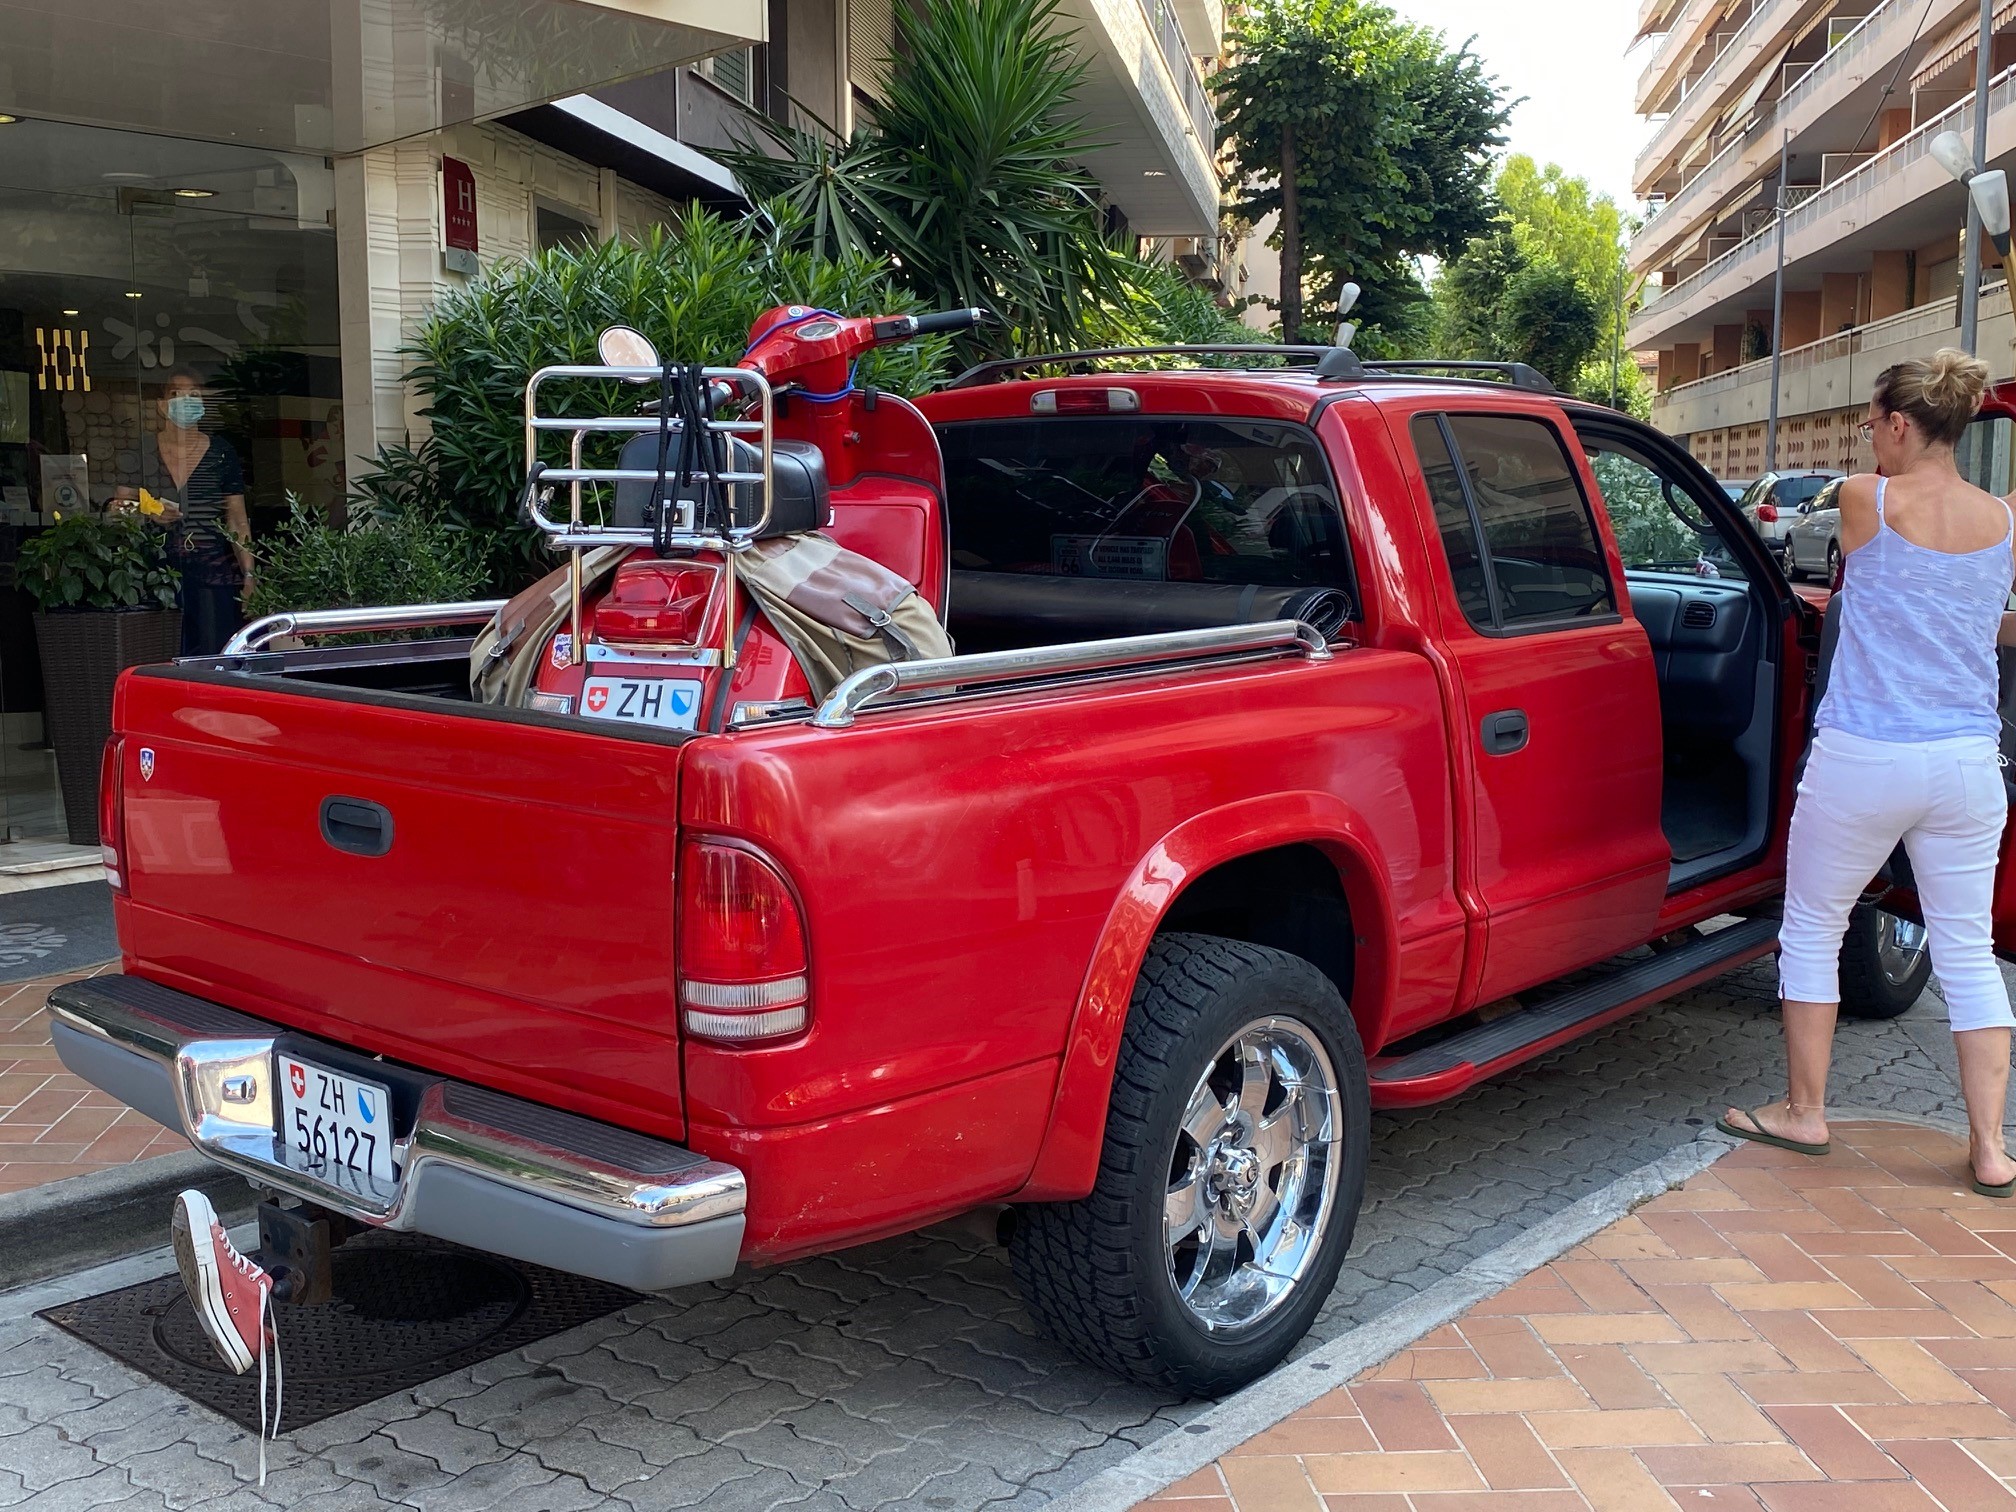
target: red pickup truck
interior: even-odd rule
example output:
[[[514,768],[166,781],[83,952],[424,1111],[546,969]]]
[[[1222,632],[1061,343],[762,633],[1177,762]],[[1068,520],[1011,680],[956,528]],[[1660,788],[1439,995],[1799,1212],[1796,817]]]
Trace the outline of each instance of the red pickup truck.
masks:
[[[273,1194],[261,1223],[295,1261],[360,1225],[414,1231],[651,1290],[867,1241],[996,1204],[1031,1313],[1081,1356],[1149,1384],[1212,1395],[1274,1366],[1308,1327],[1348,1256],[1377,1109],[1431,1104],[1769,950],[1821,625],[1713,479],[1671,440],[1610,410],[1560,397],[1527,369],[1363,363],[1344,350],[1256,356],[1163,354],[991,364],[914,403],[826,379],[763,386],[775,529],[814,527],[903,574],[946,621],[960,655],[867,668],[816,697],[769,641],[712,641],[747,612],[639,613],[634,591],[576,611],[573,630],[529,708],[471,702],[465,637],[245,648],[123,677],[104,771],[103,832],[124,970],[57,989],[53,1035],[64,1062]],[[1850,936],[1849,1011],[1897,1013],[1925,983],[1922,941],[1902,894]],[[592,680],[726,674],[727,696],[592,699]],[[426,610],[290,620],[302,632],[456,619]],[[1998,938],[2016,944],[2016,897],[2004,868]],[[707,555],[636,551],[638,575]]]

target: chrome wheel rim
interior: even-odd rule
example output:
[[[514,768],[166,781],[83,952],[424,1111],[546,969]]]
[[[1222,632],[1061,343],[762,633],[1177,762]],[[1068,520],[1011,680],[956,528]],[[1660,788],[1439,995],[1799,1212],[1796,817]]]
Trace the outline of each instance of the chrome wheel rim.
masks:
[[[1924,926],[1884,913],[1880,918],[1876,942],[1876,956],[1879,969],[1887,982],[1894,986],[1905,986],[1917,969],[1927,950],[1928,938]]]
[[[1342,1111],[1331,1059],[1314,1033],[1296,1020],[1269,1016],[1247,1024],[1222,1045],[1194,1086],[1170,1152],[1162,1228],[1169,1280],[1190,1316],[1213,1335],[1234,1334],[1256,1326],[1283,1304],[1316,1260],[1335,1199],[1341,1165]]]

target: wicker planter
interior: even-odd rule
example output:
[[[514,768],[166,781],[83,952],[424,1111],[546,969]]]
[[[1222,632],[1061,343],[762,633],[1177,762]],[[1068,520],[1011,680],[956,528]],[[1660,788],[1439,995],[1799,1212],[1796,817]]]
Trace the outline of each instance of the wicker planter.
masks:
[[[180,642],[180,610],[37,612],[34,622],[45,691],[45,721],[55,752],[69,840],[78,845],[98,845],[98,787],[103,745],[111,733],[113,684],[122,670],[136,665],[168,661],[177,654]]]

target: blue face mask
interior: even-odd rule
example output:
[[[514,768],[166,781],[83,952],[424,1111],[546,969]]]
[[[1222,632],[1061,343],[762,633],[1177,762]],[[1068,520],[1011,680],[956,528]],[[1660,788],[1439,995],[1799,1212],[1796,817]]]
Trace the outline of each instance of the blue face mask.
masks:
[[[165,405],[166,416],[171,423],[183,429],[193,428],[200,422],[205,412],[205,402],[200,396],[185,394],[170,398]]]

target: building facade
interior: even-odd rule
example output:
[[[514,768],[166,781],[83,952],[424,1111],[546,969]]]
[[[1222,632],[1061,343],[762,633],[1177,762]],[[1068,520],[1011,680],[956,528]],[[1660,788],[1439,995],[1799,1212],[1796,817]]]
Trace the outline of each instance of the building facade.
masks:
[[[1972,142],[1979,11],[1977,0],[1642,0],[1639,35],[1657,38],[1637,85],[1637,104],[1651,135],[1636,164],[1636,185],[1649,213],[1630,250],[1631,267],[1648,282],[1627,334],[1632,347],[1657,356],[1654,420],[1725,478],[1748,477],[1764,469],[1781,188],[1785,207],[1778,466],[1869,466],[1855,431],[1873,378],[1887,364],[1956,342],[1966,195],[1929,154],[1931,139],[1950,128]],[[2016,2],[1999,0],[1990,47],[1989,166],[2010,166],[2016,150]],[[2011,375],[2014,323],[1993,253],[1986,260],[1977,347],[1999,378]]]
[[[169,374],[188,367],[229,411],[255,534],[281,517],[288,494],[331,503],[382,444],[417,444],[427,425],[403,379],[402,347],[437,298],[494,262],[564,241],[638,235],[693,200],[735,206],[740,190],[709,151],[729,145],[741,107],[814,116],[843,132],[875,104],[895,40],[895,0],[199,0],[168,7],[121,0],[11,0],[0,36],[0,845],[61,827],[40,739],[41,688],[27,600],[12,584],[13,555],[64,499],[99,505],[137,481]],[[1062,10],[1088,71],[1079,102],[1100,145],[1088,158],[1116,220],[1144,236],[1214,240],[1219,216],[1214,117],[1200,80],[1220,49],[1221,0],[1065,0]]]

